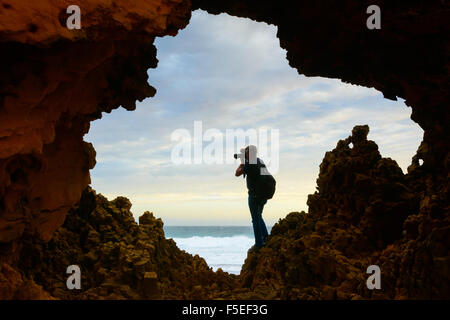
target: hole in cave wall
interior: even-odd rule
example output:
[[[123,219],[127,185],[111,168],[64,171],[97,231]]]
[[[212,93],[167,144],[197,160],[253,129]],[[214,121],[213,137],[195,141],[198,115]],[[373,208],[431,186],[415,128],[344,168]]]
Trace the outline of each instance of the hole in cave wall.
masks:
[[[13,172],[11,173],[10,178],[12,183],[25,184],[27,183],[27,178],[25,172],[20,167]]]
[[[15,184],[26,186],[28,183],[28,176],[30,173],[37,172],[42,169],[42,164],[39,159],[32,155],[23,155],[25,156],[18,155],[9,161],[6,166],[6,171],[9,175],[10,181]]]
[[[266,223],[271,225],[289,212],[306,210],[306,196],[314,191],[319,166],[325,152],[334,148],[338,140],[348,137],[354,124],[370,124],[369,138],[379,145],[382,156],[395,158],[405,172],[422,138],[422,130],[409,119],[410,113],[402,101],[395,102],[383,98],[382,94],[372,89],[342,83],[338,80],[315,77],[309,78],[300,75],[287,64],[285,51],[280,48],[275,27],[245,19],[232,17],[225,14],[213,16],[201,11],[195,11],[189,25],[174,38],[157,39],[159,65],[156,70],[149,71],[149,83],[158,89],[156,96],[138,104],[136,111],[129,113],[121,109],[104,116],[102,121],[95,121],[85,139],[93,143],[97,152],[97,166],[91,171],[93,187],[110,198],[123,195],[131,199],[135,218],[147,210],[152,211],[168,225],[250,225],[251,221],[245,198],[245,182],[234,177],[235,164],[209,165],[204,163],[178,166],[171,163],[171,151],[175,143],[170,139],[172,132],[183,127],[194,135],[194,121],[202,120],[203,132],[213,127],[223,133],[228,129],[274,128],[280,130],[280,169],[276,177],[278,182],[277,197],[263,210]]]

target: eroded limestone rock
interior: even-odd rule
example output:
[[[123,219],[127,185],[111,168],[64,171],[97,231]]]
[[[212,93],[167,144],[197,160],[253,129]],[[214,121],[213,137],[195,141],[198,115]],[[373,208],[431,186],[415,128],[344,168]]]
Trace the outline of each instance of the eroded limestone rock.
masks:
[[[19,265],[26,277],[42,285],[52,296],[62,299],[186,299],[193,298],[206,299],[215,295],[222,291],[229,291],[233,288],[236,277],[222,272],[214,273],[203,259],[180,250],[172,239],[165,239],[162,219],[156,219],[151,212],[145,212],[139,219],[139,224],[136,223],[130,210],[131,204],[127,198],[119,197],[111,201],[89,189],[86,189],[78,205],[70,211],[63,226],[56,231],[52,239],[47,243],[37,243],[31,238],[24,245]],[[70,265],[78,265],[81,270],[81,290],[68,290],[66,284],[66,268]]]
[[[276,297],[284,299],[410,299],[415,298],[428,299],[449,297],[450,259],[448,248],[450,238],[449,209],[442,209],[445,202],[442,196],[436,196],[435,214],[431,213],[431,202],[419,203],[420,195],[415,192],[423,182],[405,176],[394,160],[381,157],[375,142],[367,140],[368,126],[356,126],[348,138],[338,142],[335,149],[326,153],[321,165],[316,192],[308,197],[309,212],[293,212],[273,226],[267,246],[258,253],[248,256],[240,276],[242,286],[253,291],[268,287]],[[369,290],[366,285],[367,277],[366,270],[369,265],[377,265],[381,268],[382,290]]]

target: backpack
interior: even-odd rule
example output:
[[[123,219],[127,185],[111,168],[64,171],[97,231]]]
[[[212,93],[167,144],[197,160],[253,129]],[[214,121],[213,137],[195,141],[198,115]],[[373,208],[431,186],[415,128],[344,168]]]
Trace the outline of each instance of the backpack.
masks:
[[[276,181],[272,175],[266,170],[268,174],[264,175],[260,173],[258,181],[256,193],[261,197],[265,199],[271,199],[275,193]],[[265,164],[261,164],[261,168],[266,168]]]

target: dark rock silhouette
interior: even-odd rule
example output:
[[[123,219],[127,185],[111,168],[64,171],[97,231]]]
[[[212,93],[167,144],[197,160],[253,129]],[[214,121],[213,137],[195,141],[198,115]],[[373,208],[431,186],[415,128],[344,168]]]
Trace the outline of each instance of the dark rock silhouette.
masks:
[[[334,150],[326,153],[320,168],[316,192],[308,197],[309,212],[294,212],[278,222],[272,229],[267,247],[262,249],[259,254],[248,257],[240,275],[245,286],[254,290],[270,287],[282,299],[399,299],[414,298],[428,299],[449,297],[449,270],[450,258],[448,250],[450,235],[448,210],[445,214],[441,209],[446,200],[444,192],[421,202],[417,190],[425,182],[410,175],[405,176],[394,160],[381,157],[376,144],[366,138],[369,131],[368,126],[356,126],[348,138],[338,142]],[[369,265],[377,265],[381,268],[382,290],[369,290],[366,285],[366,270]],[[435,200],[433,215],[428,201]]]
[[[130,212],[131,202],[122,196],[110,201],[89,188],[84,191],[79,204],[70,211],[63,226],[56,231],[51,241],[47,243],[38,243],[25,240],[19,264],[23,273],[40,284],[53,296],[60,299],[142,299],[146,298],[157,299],[207,299],[214,296],[219,296],[221,291],[229,291],[233,288],[236,277],[220,271],[214,273],[200,256],[193,256],[177,248],[173,239],[165,239],[162,219],[156,219],[151,212],[145,212],[139,219],[138,225]],[[80,265],[82,290],[68,290],[66,284],[66,268],[70,265]]]

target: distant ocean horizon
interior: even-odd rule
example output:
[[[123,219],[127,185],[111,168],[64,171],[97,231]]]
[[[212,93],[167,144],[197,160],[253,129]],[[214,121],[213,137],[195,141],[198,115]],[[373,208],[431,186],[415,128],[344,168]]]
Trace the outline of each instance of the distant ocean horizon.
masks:
[[[176,243],[179,248],[193,255],[197,254],[205,260],[210,267],[215,271],[219,268],[226,272],[234,274],[239,274],[246,257],[248,249],[254,245],[254,236],[252,226],[164,226],[164,230],[166,238],[172,238]],[[270,234],[271,226],[266,227]]]

